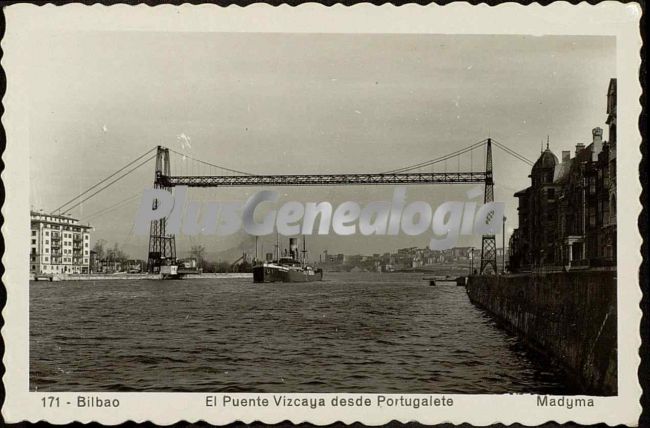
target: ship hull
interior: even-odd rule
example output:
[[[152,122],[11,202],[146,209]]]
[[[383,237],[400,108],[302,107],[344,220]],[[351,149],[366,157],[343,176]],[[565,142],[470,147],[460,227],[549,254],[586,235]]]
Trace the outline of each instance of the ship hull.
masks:
[[[255,283],[260,283],[283,282],[290,283],[309,282],[322,281],[323,275],[322,270],[318,269],[313,271],[309,271],[290,269],[285,269],[275,266],[255,266],[253,269],[253,277]]]

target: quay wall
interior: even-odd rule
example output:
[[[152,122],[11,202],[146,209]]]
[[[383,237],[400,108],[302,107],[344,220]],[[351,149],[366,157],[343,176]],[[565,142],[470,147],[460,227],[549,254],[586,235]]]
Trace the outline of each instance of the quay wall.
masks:
[[[110,280],[149,280],[160,279],[160,275],[156,274],[67,274],[57,274],[55,280],[56,281],[87,281]],[[185,279],[219,279],[248,278],[252,279],[252,273],[204,273],[200,274],[188,274],[183,277]]]
[[[572,382],[588,394],[603,395],[617,395],[617,318],[616,295],[616,271],[583,271],[491,276],[470,276],[467,285],[467,290],[470,300],[490,313],[507,329],[521,337],[525,344],[562,368]]]

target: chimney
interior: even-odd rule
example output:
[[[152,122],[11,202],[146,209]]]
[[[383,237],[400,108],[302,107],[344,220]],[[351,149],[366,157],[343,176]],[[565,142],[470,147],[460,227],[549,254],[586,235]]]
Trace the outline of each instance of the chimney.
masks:
[[[585,145],[581,143],[580,143],[575,146],[575,153],[576,157],[583,149],[584,151]]]
[[[562,151],[562,162],[566,162],[570,160],[570,151]]]
[[[593,141],[592,158],[594,162],[598,160],[598,156],[602,150],[603,143],[602,139],[603,133],[603,128],[597,127],[592,130]]]
[[[298,255],[297,243],[297,239],[295,238],[291,238],[289,239],[290,245],[290,255],[293,259],[297,259]]]

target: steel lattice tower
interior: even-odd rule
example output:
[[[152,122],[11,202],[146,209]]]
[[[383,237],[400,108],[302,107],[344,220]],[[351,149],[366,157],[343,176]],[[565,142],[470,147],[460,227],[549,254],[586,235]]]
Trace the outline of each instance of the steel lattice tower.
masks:
[[[157,273],[160,269],[161,264],[168,259],[175,263],[176,259],[175,237],[166,233],[166,218],[151,221],[150,232],[148,260],[147,268],[150,273]],[[155,177],[154,180],[154,188],[167,190],[171,193],[171,187],[162,184],[161,177],[165,177],[170,175],[170,168],[169,149],[157,146]],[[154,198],[153,205],[153,210],[158,209],[158,200]]]
[[[496,240],[494,234],[482,235],[482,244],[481,259],[480,274],[497,274],[497,259]],[[486,148],[486,161],[484,203],[494,202],[494,189],[491,139],[488,137]],[[487,221],[491,221],[491,215],[494,215],[494,211],[488,216]]]

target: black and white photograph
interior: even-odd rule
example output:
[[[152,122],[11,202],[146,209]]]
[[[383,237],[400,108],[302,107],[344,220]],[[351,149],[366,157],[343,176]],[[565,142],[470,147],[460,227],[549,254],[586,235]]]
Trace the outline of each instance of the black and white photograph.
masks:
[[[206,34],[190,35],[64,35],[43,45],[33,67],[42,85],[32,88],[30,188],[31,205],[30,386],[33,390],[124,391],[334,392],[503,393],[511,392],[616,393],[616,87],[614,38],[598,37]],[[489,235],[448,233],[448,248],[432,249],[432,218],[449,200],[461,205],[447,214],[462,220],[484,202],[503,202],[502,231]],[[155,187],[174,194],[176,185],[188,192],[178,233],[170,234],[170,215],[146,223],[146,236],[136,234],[133,227],[147,188]],[[277,192],[276,200],[259,201],[254,210],[256,225],[269,214],[278,220],[257,237],[230,227],[226,203],[249,200],[263,189]],[[404,211],[386,216],[369,203],[394,200],[403,189]],[[549,352],[566,374],[527,353],[526,341]],[[506,333],[494,319],[506,319],[523,337]],[[506,295],[539,283],[538,295]],[[337,214],[345,214],[345,235],[337,234]],[[424,231],[414,235],[404,232],[407,222]],[[503,308],[491,307],[500,295],[509,300]],[[196,223],[200,233],[183,233]],[[390,233],[395,218],[401,230]]]
[[[30,222],[23,253],[27,312],[25,387],[41,408],[62,407],[89,415],[125,406],[126,393],[197,393],[203,410],[246,412],[295,407],[314,412],[350,406],[433,412],[460,405],[462,395],[524,397],[539,411],[590,411],[602,400],[620,398],[622,383],[630,381],[629,362],[621,363],[621,286],[620,258],[634,250],[619,239],[619,223],[638,208],[620,194],[621,153],[638,150],[639,142],[616,130],[626,111],[621,108],[620,40],[612,34],[474,34],[253,31],[161,31],[127,30],[29,32],[29,53],[20,57],[24,73],[20,107],[26,155],[22,223]]]

